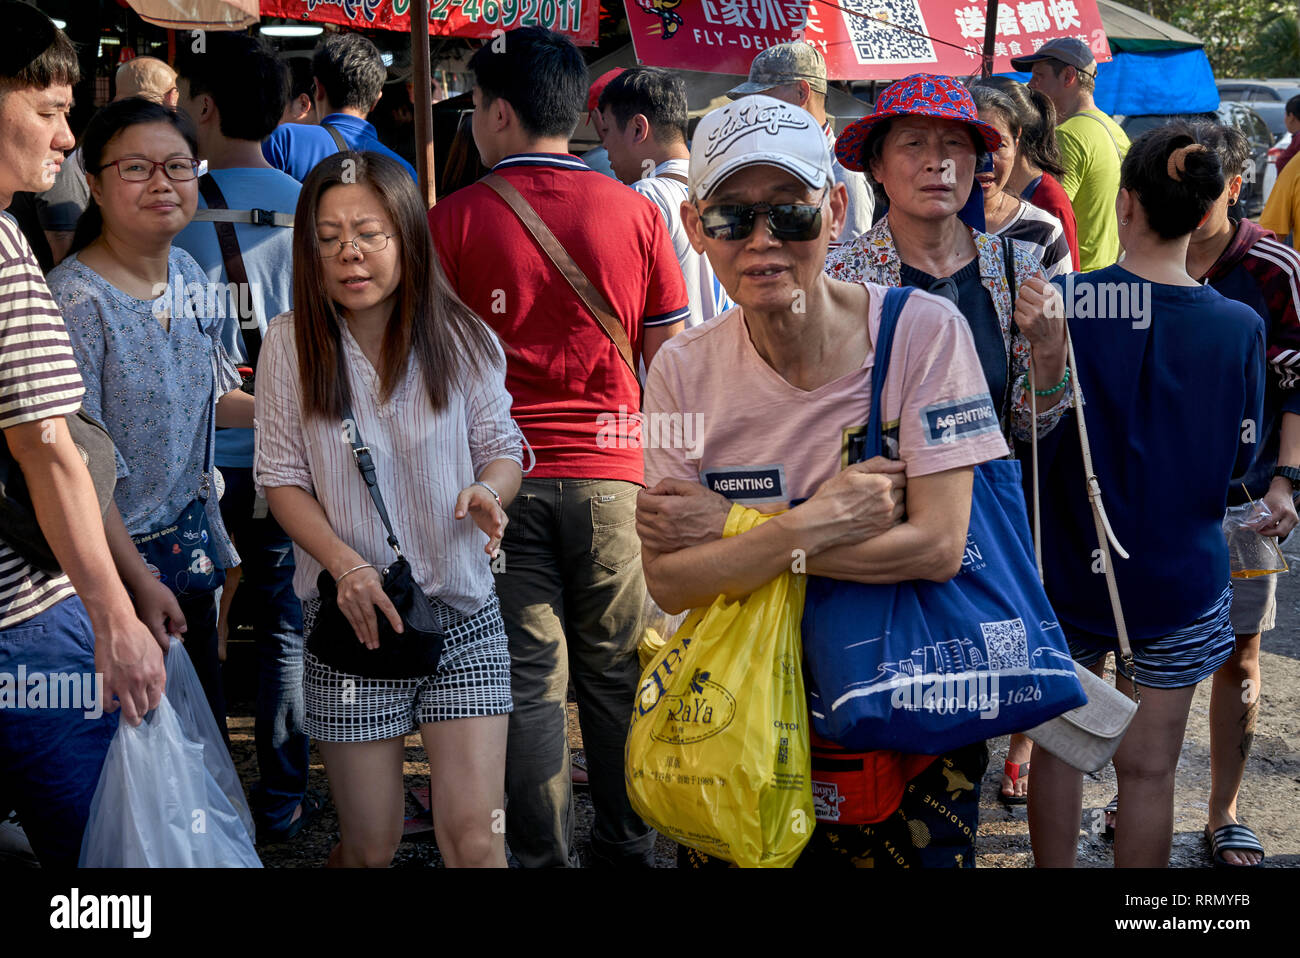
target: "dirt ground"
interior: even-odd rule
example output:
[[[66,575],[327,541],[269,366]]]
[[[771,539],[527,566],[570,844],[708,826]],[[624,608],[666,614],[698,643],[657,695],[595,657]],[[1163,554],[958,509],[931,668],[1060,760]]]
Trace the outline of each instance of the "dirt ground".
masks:
[[[1262,690],[1259,720],[1239,802],[1240,818],[1256,831],[1267,852],[1266,867],[1300,867],[1300,540],[1286,548],[1288,562],[1297,572],[1280,578],[1277,628],[1264,636],[1261,656]],[[1201,869],[1210,865],[1208,846],[1203,836],[1210,783],[1208,717],[1210,681],[1205,681],[1196,692],[1178,767],[1172,866]],[[977,841],[978,867],[1021,868],[1033,866],[1025,807],[1007,809],[996,800],[1007,738],[990,741],[991,761],[982,786],[981,815]],[[337,820],[328,802],[323,813],[292,843],[259,848],[267,867],[316,867],[323,864],[337,833]],[[231,711],[230,726],[237,766],[245,784],[256,780],[251,703],[235,701]],[[418,839],[401,843],[394,867],[436,867],[442,864],[431,831]],[[1085,778],[1083,826],[1092,820],[1093,810],[1102,808],[1115,794],[1114,771],[1109,767]],[[1081,826],[1078,863],[1085,867],[1110,867],[1112,860],[1111,845]],[[408,788],[427,784],[428,766],[417,736],[407,739],[406,782]],[[578,852],[586,859],[593,812],[586,789],[576,790]],[[326,797],[329,785],[317,753],[313,750],[310,786]],[[661,837],[656,847],[658,867],[675,867],[675,845]],[[574,705],[570,705],[570,737],[575,748],[581,744]],[[408,816],[418,809],[408,796]]]

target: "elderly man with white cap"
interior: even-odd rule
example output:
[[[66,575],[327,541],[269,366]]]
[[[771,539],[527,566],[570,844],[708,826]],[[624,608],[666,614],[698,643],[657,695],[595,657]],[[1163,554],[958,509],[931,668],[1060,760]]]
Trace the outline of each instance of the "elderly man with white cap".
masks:
[[[953,303],[917,290],[903,304],[887,369],[873,369],[887,287],[838,281],[822,270],[829,242],[843,227],[847,191],[835,181],[826,136],[808,112],[769,97],[750,95],[710,113],[700,122],[692,144],[685,225],[697,250],[705,253],[736,306],[706,324],[684,331],[661,348],[648,375],[643,406],[645,416],[693,414],[700,427],[692,443],[645,448],[646,488],[638,497],[637,524],[647,588],[661,607],[671,612],[710,604],[719,594],[742,597],[791,567],[792,555],[803,557],[807,572],[839,580],[878,583],[952,578],[961,567],[970,507],[974,464],[1004,456],[1008,450],[996,425],[945,438],[935,434],[925,413],[964,403],[982,405],[997,423],[969,328]],[[972,865],[979,784],[988,756],[981,743],[939,758],[884,752],[846,757],[863,762],[855,807],[840,806],[837,824],[819,823],[799,862],[834,868],[870,861],[882,866],[959,867]],[[884,455],[859,462],[875,378],[883,377]],[[740,537],[723,538],[724,523],[733,503],[777,515]],[[705,864],[705,855],[685,852],[688,865]]]
[[[771,46],[759,53],[752,62],[747,80],[726,93],[733,100],[749,95],[762,94],[799,107],[811,113],[823,129],[831,151],[834,180],[845,187],[847,202],[843,228],[840,235],[832,240],[832,247],[864,233],[872,226],[875,202],[872,186],[863,174],[844,168],[834,157],[835,133],[826,113],[827,75],[825,60],[815,46],[800,40]]]

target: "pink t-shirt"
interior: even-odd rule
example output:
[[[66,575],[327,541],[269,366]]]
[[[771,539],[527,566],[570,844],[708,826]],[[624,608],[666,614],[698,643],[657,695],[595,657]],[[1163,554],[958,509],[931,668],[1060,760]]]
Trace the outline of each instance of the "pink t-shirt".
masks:
[[[735,307],[711,321],[676,335],[659,350],[650,369],[644,397],[642,434],[648,487],[667,477],[700,482],[735,502],[766,512],[781,511],[793,500],[805,498],[850,462],[850,450],[864,438],[869,411],[874,348],[860,368],[810,392],[789,384],[760,357],[749,337],[741,307]],[[899,319],[885,388],[883,418],[887,457],[905,460],[909,477],[923,476],[1004,457],[1008,452],[966,320],[953,304],[936,296],[914,290]],[[876,342],[885,287],[867,282],[871,342]]]

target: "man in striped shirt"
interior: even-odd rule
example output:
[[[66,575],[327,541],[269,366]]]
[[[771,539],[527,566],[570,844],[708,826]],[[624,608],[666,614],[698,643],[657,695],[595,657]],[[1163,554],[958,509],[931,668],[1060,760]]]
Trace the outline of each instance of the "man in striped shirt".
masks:
[[[44,866],[76,865],[90,802],[107,749],[117,724],[115,695],[127,720],[134,725],[159,702],[166,679],[159,645],[139,617],[115,568],[115,556],[129,557],[135,551],[115,509],[110,507],[109,525],[116,520],[113,550],[109,547],[90,475],[70,437],[64,417],[78,411],[84,390],[64,325],[27,242],[11,219],[0,215],[0,424],[9,456],[22,471],[42,531],[66,574],[49,574],[32,566],[0,540],[0,817],[15,808],[34,851]],[[15,192],[48,190],[73,140],[66,121],[78,72],[77,54],[66,36],[32,6],[7,0],[0,6],[0,152],[0,210],[8,206]],[[132,573],[145,570],[136,553],[138,568],[126,573],[132,588],[145,592]]]

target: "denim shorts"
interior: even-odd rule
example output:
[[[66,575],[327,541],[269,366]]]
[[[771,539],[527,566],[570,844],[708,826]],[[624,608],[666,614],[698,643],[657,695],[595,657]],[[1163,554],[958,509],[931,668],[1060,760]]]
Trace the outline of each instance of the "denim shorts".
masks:
[[[15,809],[32,848],[44,867],[76,867],[91,801],[107,751],[118,724],[119,712],[103,713],[95,685],[94,644],[89,620],[81,600],[74,595],[32,618],[0,632],[0,813]],[[48,693],[36,708],[29,697],[39,674]],[[22,700],[17,697],[18,678],[25,679]],[[61,688],[57,695],[51,692],[56,684]]]
[[[1232,655],[1235,648],[1235,637],[1229,615],[1233,591],[1228,587],[1207,612],[1190,624],[1162,637],[1132,643],[1137,684],[1144,687],[1172,689],[1193,686],[1214,673]],[[1081,665],[1091,667],[1109,652],[1116,652],[1116,670],[1130,680],[1135,679],[1121,659],[1116,637],[1084,632],[1063,625],[1072,657]]]

